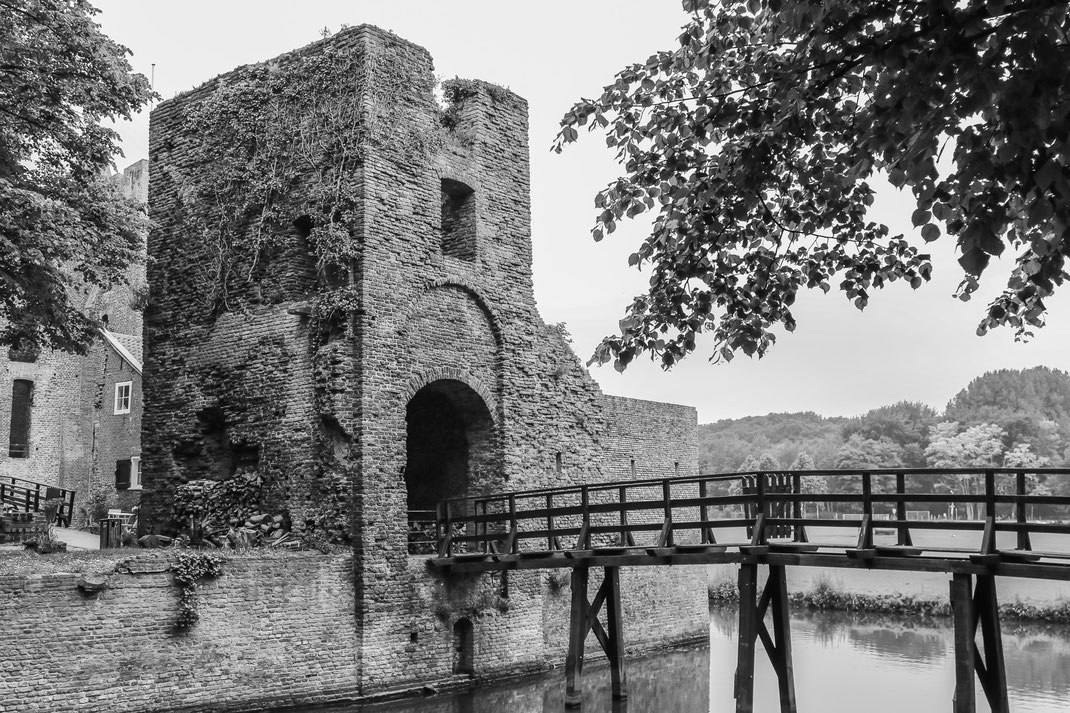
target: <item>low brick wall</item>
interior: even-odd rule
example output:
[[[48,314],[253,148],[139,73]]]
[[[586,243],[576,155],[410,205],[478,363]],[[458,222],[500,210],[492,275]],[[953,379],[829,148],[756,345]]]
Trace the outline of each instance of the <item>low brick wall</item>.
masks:
[[[84,573],[0,574],[0,628],[5,640],[0,661],[0,711],[223,711],[346,700],[391,689],[449,680],[455,619],[471,618],[474,638],[474,671],[478,677],[491,678],[560,665],[566,652],[569,609],[568,571],[512,573],[508,601],[504,604],[482,597],[483,607],[472,607],[474,590],[496,589],[499,575],[487,575],[473,582],[444,581],[426,572],[402,586],[445,593],[426,601],[429,609],[413,622],[415,636],[380,636],[373,626],[361,632],[355,609],[352,555],[282,554],[232,557],[223,565],[224,576],[204,582],[198,591],[200,619],[187,633],[174,630],[179,591],[168,572],[167,555],[141,555],[116,565],[113,560],[86,560]],[[649,567],[624,570],[622,580],[626,643],[629,652],[703,635],[707,623],[706,571],[699,567]],[[86,575],[107,585],[100,593],[88,593],[78,585]],[[366,678],[361,669],[365,656],[380,674]]]
[[[199,593],[201,619],[188,634],[176,632],[173,626],[178,610],[178,592],[164,558],[142,557],[130,562],[127,572],[105,573],[106,590],[88,595],[77,586],[84,573],[24,575],[0,575],[0,627],[5,641],[0,659],[0,711],[100,711],[223,710],[228,703],[235,708],[286,701],[297,704],[359,694],[359,646],[354,627],[354,597],[351,556],[301,555],[269,558],[234,558],[225,563],[223,577],[203,583]]]

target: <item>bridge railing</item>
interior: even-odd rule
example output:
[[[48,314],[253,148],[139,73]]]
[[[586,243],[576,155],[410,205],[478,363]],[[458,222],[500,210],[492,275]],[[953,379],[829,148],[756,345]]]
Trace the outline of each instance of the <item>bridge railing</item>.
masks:
[[[940,469],[822,470],[735,473],[569,486],[449,500],[439,504],[434,523],[435,551],[439,557],[494,555],[538,556],[594,550],[603,552],[635,548],[657,551],[667,548],[756,547],[772,541],[781,544],[839,546],[867,553],[882,548],[914,549],[912,531],[946,530],[942,551],[996,549],[996,535],[1004,532],[1000,545],[1013,535],[1013,550],[1030,553],[1032,534],[1070,534],[1070,525],[1036,518],[1036,508],[1051,514],[1070,505],[1070,491],[1070,469],[962,468]],[[962,531],[975,531],[978,541],[960,548],[946,543]]]
[[[62,526],[69,527],[71,523],[74,510],[74,501],[75,491],[56,487],[45,484],[13,477],[1,477],[0,482],[0,506],[6,505],[28,512],[37,512],[42,509],[46,500],[58,498],[62,501],[57,516],[58,523]]]

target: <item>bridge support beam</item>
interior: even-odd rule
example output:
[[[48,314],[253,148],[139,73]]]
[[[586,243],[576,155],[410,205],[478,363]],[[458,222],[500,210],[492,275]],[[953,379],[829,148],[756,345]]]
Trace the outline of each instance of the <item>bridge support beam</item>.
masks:
[[[979,680],[992,713],[1009,713],[1007,685],[994,575],[977,575],[975,587],[970,574],[954,574],[950,586],[950,595],[954,618],[954,629],[956,686],[953,702],[953,713],[975,713],[974,676]],[[983,658],[977,643],[977,630],[979,624],[981,629],[981,639],[984,652]]]
[[[781,713],[797,713],[789,622],[789,610],[784,565],[770,565],[768,578],[760,598],[757,598],[758,564],[746,562],[741,565],[739,573],[739,629],[737,666],[734,691],[737,713],[751,713],[754,709],[754,672],[756,639],[761,640],[777,675]],[[766,625],[766,615],[771,609],[773,629],[772,636]]]
[[[627,698],[627,688],[624,661],[624,645],[620,593],[619,566],[605,566],[603,580],[592,602],[587,599],[590,568],[581,566],[573,568],[571,576],[571,590],[572,594],[568,653],[566,659],[566,695],[565,704],[568,709],[582,706],[582,671],[584,659],[584,649],[587,635],[593,631],[608,659],[611,678],[611,693],[614,700],[623,700]],[[597,618],[604,605],[606,615],[606,626]]]

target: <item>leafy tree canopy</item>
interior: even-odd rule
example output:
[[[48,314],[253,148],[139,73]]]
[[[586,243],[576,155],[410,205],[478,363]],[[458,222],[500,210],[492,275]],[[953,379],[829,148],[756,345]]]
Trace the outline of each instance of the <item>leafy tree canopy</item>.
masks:
[[[0,271],[0,342],[27,348],[42,345],[82,352],[93,336],[96,325],[79,311],[83,286],[90,284],[106,287],[122,280],[126,267],[137,258],[145,219],[140,209],[106,180],[118,150],[116,131],[102,125],[102,121],[128,118],[152,96],[146,78],[132,72],[126,58],[128,50],[107,38],[91,18],[98,12],[85,0],[0,0]]]
[[[862,439],[874,441],[889,441],[899,446],[898,462],[888,465],[904,465],[910,467],[925,467],[924,450],[928,442],[928,430],[937,420],[938,413],[928,405],[918,402],[901,401],[894,404],[877,408],[844,426],[843,433],[845,439],[850,439],[856,436]],[[849,467],[859,467],[859,464],[851,463]]]
[[[1037,454],[1057,461],[1061,460],[1061,453],[1070,437],[1070,373],[1041,366],[1023,370],[1006,369],[989,372],[973,380],[948,403],[944,417],[968,425],[991,423],[1001,426],[1006,432],[1005,446],[1020,442],[1029,443]]]
[[[713,332],[715,361],[738,353],[762,356],[775,340],[774,330],[796,328],[792,307],[800,288],[839,289],[862,310],[875,290],[900,279],[917,288],[931,276],[930,256],[866,215],[874,195],[869,180],[881,172],[894,186],[910,188],[917,204],[911,220],[927,242],[948,234],[957,242],[964,275],[958,293],[965,300],[975,291],[990,259],[1011,249],[1017,263],[1004,292],[988,308],[977,331],[1008,324],[1021,338],[1044,323],[1044,300],[1067,278],[1070,220],[1070,21],[1065,0],[721,0],[682,0],[691,18],[679,37],[679,46],[623,69],[597,99],[580,101],[564,116],[554,149],[578,139],[578,128],[603,129],[625,173],[597,195],[596,240],[613,231],[621,220],[654,211],[652,231],[629,261],[651,267],[650,290],[634,299],[616,335],[604,339],[592,360],[623,368],[639,353],[648,352],[668,367],[694,350],[698,333]]]
[[[886,438],[872,439],[856,434],[848,438],[837,454],[835,463],[835,467],[841,469],[849,469],[853,468],[868,469],[893,468],[904,465],[902,448],[895,442]]]
[[[932,430],[929,444],[925,454],[931,467],[942,468],[953,468],[977,466],[999,466],[1004,448],[1003,441],[1005,434],[1000,426],[993,424],[978,424],[961,431],[958,423],[951,421],[937,424]]]

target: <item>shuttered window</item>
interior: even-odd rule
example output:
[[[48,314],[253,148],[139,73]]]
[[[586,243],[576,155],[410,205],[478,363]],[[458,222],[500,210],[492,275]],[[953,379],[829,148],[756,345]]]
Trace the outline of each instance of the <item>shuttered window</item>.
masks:
[[[121,490],[130,488],[131,484],[131,459],[125,459],[116,461],[115,478],[115,487]]]
[[[13,458],[27,458],[29,454],[30,421],[32,401],[33,381],[17,379],[13,382],[9,440],[9,456]]]

